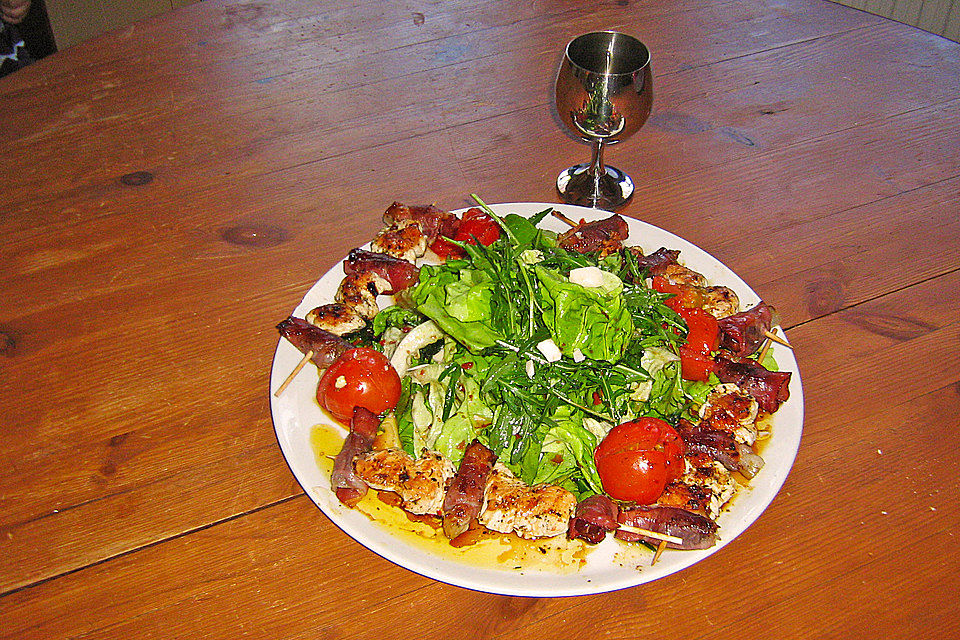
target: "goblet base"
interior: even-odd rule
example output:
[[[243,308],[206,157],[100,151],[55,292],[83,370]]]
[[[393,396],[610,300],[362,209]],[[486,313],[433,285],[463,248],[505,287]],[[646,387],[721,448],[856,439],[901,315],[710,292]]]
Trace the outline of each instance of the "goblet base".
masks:
[[[583,163],[568,168],[559,174],[557,181],[557,189],[561,197],[566,203],[603,209],[612,210],[625,204],[634,193],[634,186],[630,176],[615,167],[605,166],[605,172],[596,178],[590,171],[592,163]]]

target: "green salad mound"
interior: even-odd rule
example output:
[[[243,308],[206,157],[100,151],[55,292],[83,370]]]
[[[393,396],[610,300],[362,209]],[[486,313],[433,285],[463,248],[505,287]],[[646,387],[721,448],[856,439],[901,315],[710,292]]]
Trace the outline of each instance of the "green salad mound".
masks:
[[[687,329],[681,317],[663,303],[670,296],[650,289],[632,251],[624,249],[604,257],[567,251],[558,246],[556,233],[537,226],[553,210],[547,209],[528,219],[512,213],[501,218],[483,204],[485,211],[499,221],[503,233],[491,246],[457,243],[467,257],[421,267],[419,281],[376,317],[372,328],[379,344],[409,349],[402,336],[419,336],[402,382],[402,394],[395,413],[402,448],[414,457],[424,448],[436,450],[458,464],[468,443],[476,438],[492,450],[507,467],[528,484],[547,482],[566,487],[580,499],[603,492],[592,453],[612,426],[640,416],[658,417],[673,423],[690,414],[714,384],[682,381],[677,346],[683,342]],[[589,286],[571,281],[571,271],[589,266],[602,270]]]

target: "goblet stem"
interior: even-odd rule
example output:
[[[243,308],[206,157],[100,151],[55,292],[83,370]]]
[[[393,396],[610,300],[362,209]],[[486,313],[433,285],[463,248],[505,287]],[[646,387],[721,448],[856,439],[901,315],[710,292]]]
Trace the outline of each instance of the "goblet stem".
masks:
[[[590,206],[596,207],[601,199],[601,178],[606,174],[606,170],[603,160],[603,151],[604,147],[602,139],[594,139],[591,164],[589,172],[593,179],[593,188],[590,200]]]

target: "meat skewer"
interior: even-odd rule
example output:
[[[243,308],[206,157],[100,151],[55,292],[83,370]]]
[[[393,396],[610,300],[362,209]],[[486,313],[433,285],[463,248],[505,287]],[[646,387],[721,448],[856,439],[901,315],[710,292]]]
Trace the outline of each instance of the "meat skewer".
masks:
[[[680,542],[668,540],[668,548],[681,549],[707,549],[716,543],[717,524],[708,518],[674,507],[656,506],[652,507],[638,507],[622,510],[618,519],[622,526],[615,534],[616,538],[627,541],[638,541],[646,539],[646,534],[626,530],[622,525],[656,532],[679,538]]]

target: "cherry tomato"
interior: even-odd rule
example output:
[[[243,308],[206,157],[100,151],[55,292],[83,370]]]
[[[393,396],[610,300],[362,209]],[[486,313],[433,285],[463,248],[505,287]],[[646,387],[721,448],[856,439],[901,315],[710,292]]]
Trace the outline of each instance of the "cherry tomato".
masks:
[[[381,414],[395,407],[401,392],[401,385],[399,376],[386,357],[380,352],[367,348],[353,348],[344,353],[322,374],[317,391],[317,400],[333,417],[345,424],[350,422],[354,407],[361,406],[376,414]]]
[[[615,499],[635,502],[641,505],[655,503],[668,483],[678,478],[683,471],[684,444],[676,430],[666,422],[655,418],[645,417],[618,425],[609,432],[594,452],[594,457],[603,487],[605,492]]]
[[[500,238],[500,226],[493,217],[478,208],[470,208],[463,216],[460,224],[452,239],[474,245],[478,239],[482,245],[488,246]],[[463,257],[464,253],[461,249],[439,234],[429,248],[441,258],[454,257]]]
[[[652,279],[652,288],[661,293],[668,293],[675,294],[671,297],[664,301],[664,304],[675,311],[679,311],[682,308],[698,308],[702,306],[702,297],[696,287],[688,285],[680,285],[672,283],[662,276],[654,276]]]

